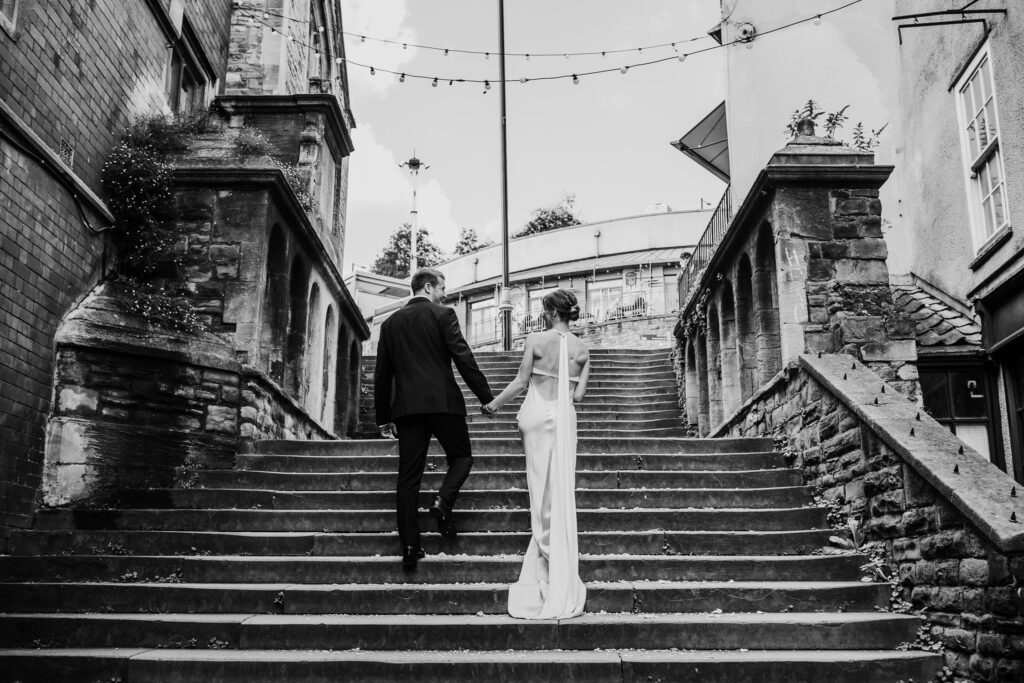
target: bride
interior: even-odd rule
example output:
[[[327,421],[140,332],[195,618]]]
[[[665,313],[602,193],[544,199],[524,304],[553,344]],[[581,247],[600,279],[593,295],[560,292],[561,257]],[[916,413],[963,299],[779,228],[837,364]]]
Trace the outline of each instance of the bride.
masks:
[[[518,414],[518,424],[525,452],[530,505],[532,535],[518,581],[509,588],[508,611],[511,616],[528,619],[568,618],[582,614],[587,590],[579,577],[577,527],[575,497],[575,469],[577,438],[577,422],[574,404],[584,398],[590,368],[589,353],[585,345],[569,331],[569,322],[579,319],[579,309],[575,295],[559,288],[543,297],[543,318],[549,330],[531,334],[526,338],[523,358],[517,376],[495,400],[481,409],[490,416],[529,386],[527,396]]]

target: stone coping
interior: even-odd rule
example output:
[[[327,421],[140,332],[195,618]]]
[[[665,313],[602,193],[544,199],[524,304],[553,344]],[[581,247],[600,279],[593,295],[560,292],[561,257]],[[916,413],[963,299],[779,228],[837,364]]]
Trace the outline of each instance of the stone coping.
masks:
[[[322,424],[319,419],[308,413],[306,409],[295,399],[283,389],[280,385],[261,369],[250,365],[242,365],[241,370],[242,380],[252,380],[258,383],[278,400],[303,417],[312,425],[320,431],[323,440],[340,440],[339,437]]]
[[[799,365],[864,422],[883,441],[963,515],[1003,553],[1024,551],[1024,486],[1017,498],[1010,495],[1015,483],[1012,478],[962,442],[946,428],[925,413],[920,406],[905,398],[868,368],[847,354],[799,355]],[[1015,514],[1018,521],[1011,521],[1011,514]]]

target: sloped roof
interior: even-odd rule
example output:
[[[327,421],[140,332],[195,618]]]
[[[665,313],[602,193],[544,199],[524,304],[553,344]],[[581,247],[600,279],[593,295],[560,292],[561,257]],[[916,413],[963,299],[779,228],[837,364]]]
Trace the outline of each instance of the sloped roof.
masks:
[[[893,294],[894,302],[915,320],[917,344],[922,347],[947,347],[951,346],[980,347],[982,342],[981,329],[977,322],[966,314],[920,288],[914,285],[899,285],[894,287]]]

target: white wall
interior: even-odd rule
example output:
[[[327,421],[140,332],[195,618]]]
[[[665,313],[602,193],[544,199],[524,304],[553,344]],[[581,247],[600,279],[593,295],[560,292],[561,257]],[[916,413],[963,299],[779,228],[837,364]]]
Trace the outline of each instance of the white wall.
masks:
[[[896,164],[896,170],[881,191],[884,229],[889,248],[889,269],[891,274],[909,273],[912,255],[910,241],[900,219],[902,148],[898,111],[900,55],[892,0],[869,0],[821,18],[820,26],[809,22],[756,38],[751,43],[726,46],[727,113],[734,207],[739,206],[758,174],[774,152],[788,142],[784,130],[792,112],[812,98],[829,113],[849,103],[849,120],[836,136],[848,141],[858,120],[870,130],[888,124],[876,153],[876,164]],[[841,0],[722,0],[723,44],[736,40],[738,26],[750,22],[760,33],[844,4]],[[818,134],[824,134],[819,124]]]
[[[513,240],[509,244],[510,272],[515,272],[600,256],[654,249],[694,246],[707,226],[713,211],[687,211],[629,217],[570,227]],[[445,274],[448,293],[455,292],[475,282],[484,281],[501,275],[502,258],[500,246],[494,246],[452,260],[438,267]],[[595,239],[595,230],[600,230],[601,236]]]

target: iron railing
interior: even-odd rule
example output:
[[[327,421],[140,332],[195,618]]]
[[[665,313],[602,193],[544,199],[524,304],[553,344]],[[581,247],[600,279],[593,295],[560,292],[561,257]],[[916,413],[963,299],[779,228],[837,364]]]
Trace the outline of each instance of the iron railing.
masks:
[[[692,289],[696,285],[726,233],[733,215],[730,190],[732,186],[728,186],[725,191],[708,224],[689,260],[683,267],[679,277],[679,303],[681,310],[685,306]]]
[[[667,297],[664,288],[650,288],[638,293],[631,293],[615,298],[607,297],[591,301],[580,301],[580,319],[572,325],[586,325],[628,320],[665,314],[677,311],[677,302],[672,301],[671,289]],[[484,343],[501,339],[501,327],[500,318],[495,315],[487,315],[477,320],[472,319],[472,312],[466,328],[466,337],[470,344]],[[540,311],[514,311],[512,315],[512,336],[519,336],[545,329]]]

